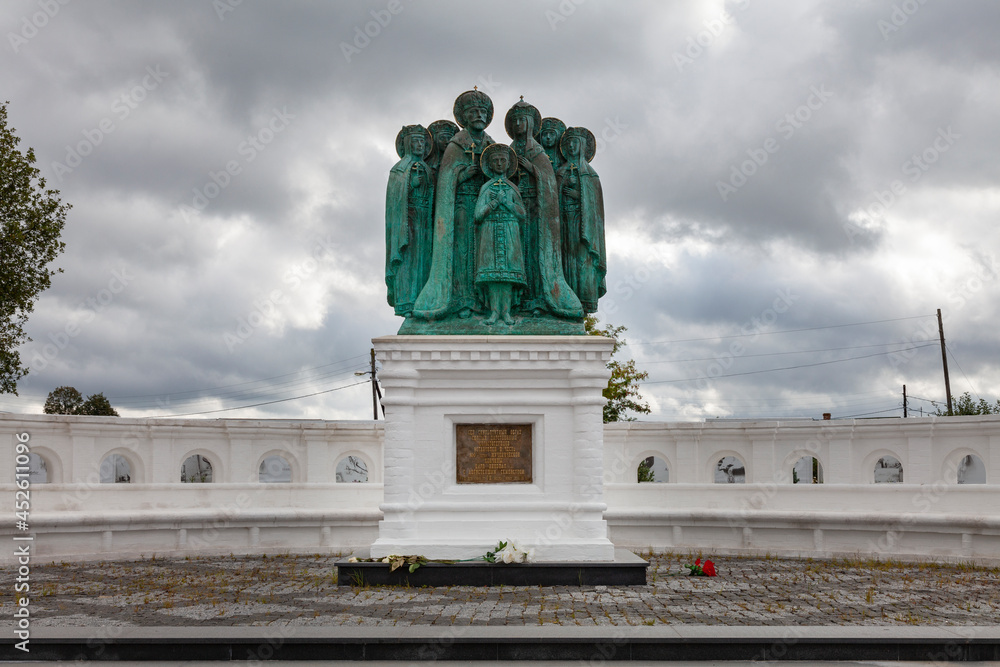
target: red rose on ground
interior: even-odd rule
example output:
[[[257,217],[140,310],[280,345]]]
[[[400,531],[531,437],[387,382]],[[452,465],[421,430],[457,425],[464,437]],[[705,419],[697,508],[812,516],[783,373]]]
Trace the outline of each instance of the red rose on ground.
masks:
[[[696,559],[695,564],[697,566],[699,566],[701,563],[701,559],[699,558],[700,559]]]
[[[707,559],[702,567],[703,572],[705,576],[717,576],[717,574],[713,562]]]

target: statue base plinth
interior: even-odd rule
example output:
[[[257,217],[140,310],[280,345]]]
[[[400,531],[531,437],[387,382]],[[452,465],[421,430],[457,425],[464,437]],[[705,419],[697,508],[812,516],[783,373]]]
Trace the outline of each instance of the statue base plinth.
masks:
[[[523,549],[533,549],[536,562],[614,561],[614,548],[608,537],[603,496],[603,397],[613,340],[596,336],[396,336],[377,337],[373,342],[383,368],[379,376],[385,390],[384,499],[378,538],[371,548],[372,557],[413,554],[432,559],[472,559],[494,549],[499,541],[515,540]]]
[[[499,321],[493,324],[485,324],[486,316],[473,314],[465,319],[454,317],[442,320],[425,320],[413,318],[407,318],[398,331],[398,335],[488,335],[518,335],[567,336],[586,335],[584,324],[580,321],[565,320],[543,315],[537,317],[529,315],[514,316],[515,323],[511,326]]]

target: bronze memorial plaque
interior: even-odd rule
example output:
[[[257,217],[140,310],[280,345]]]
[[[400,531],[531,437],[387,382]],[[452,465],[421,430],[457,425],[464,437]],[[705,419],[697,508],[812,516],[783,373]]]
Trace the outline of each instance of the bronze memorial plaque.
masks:
[[[457,484],[488,483],[532,483],[532,424],[456,424],[457,470]]]

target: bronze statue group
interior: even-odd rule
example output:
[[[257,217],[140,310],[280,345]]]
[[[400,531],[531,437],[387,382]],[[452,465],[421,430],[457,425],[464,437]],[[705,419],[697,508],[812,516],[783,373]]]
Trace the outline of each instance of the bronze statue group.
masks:
[[[388,303],[406,320],[399,333],[479,333],[490,330],[500,333],[577,333],[563,323],[582,327],[584,314],[596,312],[598,299],[605,291],[606,260],[603,200],[599,178],[589,163],[596,153],[596,137],[584,127],[568,127],[557,118],[542,118],[538,109],[520,99],[506,114],[504,125],[512,144],[497,144],[485,131],[493,117],[493,101],[481,90],[463,92],[454,103],[455,123],[442,119],[428,125],[405,125],[395,139],[400,160],[390,171],[386,201],[386,279]]]

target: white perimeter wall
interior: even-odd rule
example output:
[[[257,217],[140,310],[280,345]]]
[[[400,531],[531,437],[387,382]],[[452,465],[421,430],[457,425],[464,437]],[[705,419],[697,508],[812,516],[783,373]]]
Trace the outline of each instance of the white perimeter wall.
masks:
[[[1000,561],[1000,416],[940,418],[772,422],[622,423],[605,426],[604,484],[611,539],[617,546],[722,553],[763,553],[818,556],[851,555],[969,561]],[[160,420],[38,415],[1,415],[0,494],[9,497],[9,519],[0,523],[1,536],[35,534],[35,559],[120,558],[156,554],[285,552],[318,553],[364,551],[376,538],[382,498],[382,422],[243,420]],[[50,483],[30,485],[29,534],[15,528],[15,446],[21,433],[28,433],[31,451],[45,458]],[[198,453],[213,463],[213,483],[179,483],[182,461]],[[266,457],[283,456],[290,463],[292,483],[258,483],[258,470]],[[100,462],[113,453],[126,458],[132,471],[130,483],[101,483]],[[336,483],[336,464],[349,455],[361,459],[369,470],[369,483]],[[816,457],[823,469],[824,484],[792,484],[792,468],[802,456]],[[725,456],[737,457],[744,465],[746,484],[714,484],[716,464]],[[636,466],[650,455],[667,464],[669,483],[636,483]],[[902,462],[904,484],[874,484],[875,462],[889,455]],[[977,456],[986,468],[986,484],[958,484],[957,469],[967,454]],[[0,550],[0,562],[13,562],[13,548]],[[554,513],[555,526],[566,519]]]

